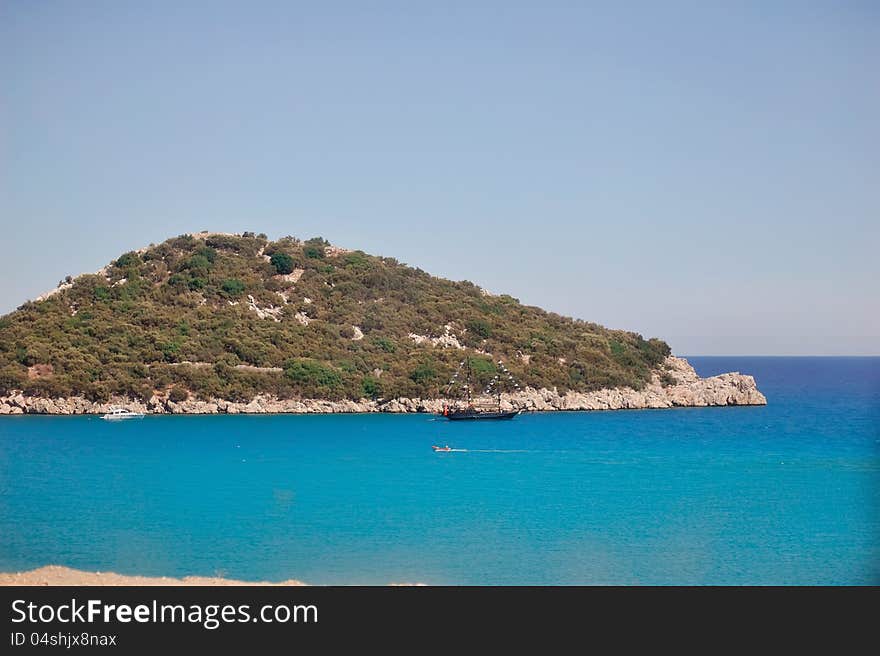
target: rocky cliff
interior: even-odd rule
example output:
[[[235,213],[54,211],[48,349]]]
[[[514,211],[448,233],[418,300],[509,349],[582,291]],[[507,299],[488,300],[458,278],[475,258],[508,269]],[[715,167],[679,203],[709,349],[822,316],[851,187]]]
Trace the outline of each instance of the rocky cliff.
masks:
[[[686,359],[670,356],[661,368],[655,371],[650,382],[641,390],[625,387],[586,392],[569,391],[561,393],[555,389],[536,389],[529,387],[515,394],[502,395],[502,408],[529,411],[568,411],[752,405],[766,405],[767,399],[757,388],[754,377],[734,372],[701,379]],[[112,407],[120,406],[150,414],[169,414],[363,413],[376,412],[402,413],[415,412],[439,412],[447,401],[443,399],[398,398],[387,400],[361,400],[279,399],[269,396],[259,395],[247,403],[230,402],[222,399],[173,401],[164,396],[154,395],[146,403],[118,396],[105,403],[97,403],[78,396],[57,399],[26,396],[20,392],[0,397],[0,415],[23,414],[102,414]]]

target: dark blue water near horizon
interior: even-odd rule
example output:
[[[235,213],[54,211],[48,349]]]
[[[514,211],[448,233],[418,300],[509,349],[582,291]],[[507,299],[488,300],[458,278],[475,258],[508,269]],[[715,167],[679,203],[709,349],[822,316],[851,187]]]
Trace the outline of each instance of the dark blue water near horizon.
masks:
[[[449,422],[425,415],[245,416],[177,416],[113,423],[90,417],[0,417],[0,571],[17,571],[54,563],[82,569],[158,576],[217,575],[246,580],[298,579],[317,584],[382,584],[399,581],[442,584],[880,584],[880,358],[691,357],[701,376],[736,370],[753,375],[769,401],[768,406],[521,415],[511,422]],[[464,451],[435,455],[429,446],[444,442]]]

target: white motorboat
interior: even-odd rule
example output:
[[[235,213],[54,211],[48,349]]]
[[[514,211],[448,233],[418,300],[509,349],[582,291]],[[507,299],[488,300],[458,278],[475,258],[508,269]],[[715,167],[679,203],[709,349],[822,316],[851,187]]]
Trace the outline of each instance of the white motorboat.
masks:
[[[144,417],[144,413],[135,412],[122,408],[117,407],[115,408],[111,408],[109,412],[101,416],[101,419],[106,420],[139,419]]]

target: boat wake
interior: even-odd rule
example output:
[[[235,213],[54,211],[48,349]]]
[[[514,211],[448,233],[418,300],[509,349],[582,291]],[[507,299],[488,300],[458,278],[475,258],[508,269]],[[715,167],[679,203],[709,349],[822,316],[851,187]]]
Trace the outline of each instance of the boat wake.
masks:
[[[529,450],[523,450],[501,449],[461,449],[453,448],[446,452],[455,452],[478,453],[527,453],[532,452]]]

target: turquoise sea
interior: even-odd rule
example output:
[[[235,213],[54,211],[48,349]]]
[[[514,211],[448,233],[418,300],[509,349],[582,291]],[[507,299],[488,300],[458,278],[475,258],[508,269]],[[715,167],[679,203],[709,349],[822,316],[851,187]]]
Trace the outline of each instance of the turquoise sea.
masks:
[[[383,584],[394,582],[445,584],[880,584],[880,358],[800,358],[690,357],[701,376],[734,370],[754,374],[769,406],[522,415],[510,422],[454,423],[424,415],[148,417],[139,421],[111,423],[88,417],[0,417],[0,571],[17,571],[54,563],[81,569],[150,575],[217,575],[246,580],[299,579],[314,584]],[[463,451],[435,455],[429,446],[444,443]]]

